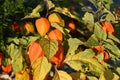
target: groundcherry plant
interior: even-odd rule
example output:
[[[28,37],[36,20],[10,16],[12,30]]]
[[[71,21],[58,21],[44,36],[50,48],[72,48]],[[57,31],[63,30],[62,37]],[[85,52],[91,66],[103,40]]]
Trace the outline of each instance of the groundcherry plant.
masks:
[[[2,0],[0,3],[0,17],[0,72],[8,74],[15,73],[15,80],[119,80],[120,78],[120,35],[119,37],[120,31],[120,26],[119,7],[113,4],[115,0],[68,0],[70,1],[64,0],[30,0],[32,1],[24,0]]]

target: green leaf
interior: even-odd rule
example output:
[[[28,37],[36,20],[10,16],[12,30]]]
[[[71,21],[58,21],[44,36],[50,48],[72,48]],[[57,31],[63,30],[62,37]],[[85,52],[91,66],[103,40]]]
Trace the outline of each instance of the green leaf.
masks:
[[[48,8],[49,10],[55,7],[55,5],[51,2],[53,1],[48,0],[44,0],[47,2],[48,6]]]
[[[117,67],[116,70],[120,76],[120,67]]]
[[[40,36],[38,35],[34,36],[31,36],[25,37],[26,40],[27,38],[27,43],[30,44],[32,42],[40,39]],[[22,37],[23,39],[24,39],[24,37]]]
[[[54,22],[51,22],[51,26],[55,28],[60,30],[64,35],[65,33],[64,32],[64,28],[63,27],[65,26],[62,26]]]
[[[27,15],[23,18],[21,19],[33,18],[39,18],[40,17],[40,13],[38,12],[41,12],[43,9],[43,5],[41,4],[37,5],[32,11],[33,12]]]
[[[20,42],[18,38],[16,37],[14,38],[8,38],[8,41],[6,42],[11,43],[12,42],[19,45]]]
[[[94,76],[87,76],[88,80],[99,80]]]
[[[86,49],[85,51],[77,53],[79,54],[76,54],[82,58],[92,58],[94,55],[95,54],[93,50],[91,49]],[[67,62],[66,62],[69,66],[78,71],[81,70],[82,70],[82,62],[81,64],[79,60],[74,61],[76,60],[72,60]]]
[[[64,14],[64,15],[77,20],[80,21],[80,18],[79,18],[71,13],[68,8],[64,7],[64,8],[59,7],[55,7],[54,11],[59,13]]]
[[[115,23],[119,23],[118,22],[113,14],[114,13],[110,13],[112,12],[110,11],[104,7],[102,11],[103,13],[100,20],[103,21],[107,21],[111,22],[111,21]]]
[[[8,52],[9,50],[8,54],[9,52],[11,59],[12,57],[12,63],[13,71],[16,72],[17,72],[23,69],[24,67],[22,53],[22,48],[21,47],[17,47],[16,45],[11,43],[8,48]]]
[[[22,38],[20,38],[19,41],[21,45],[27,45],[27,40]]]
[[[69,48],[66,56],[73,55],[75,54],[75,50],[77,50],[78,46],[83,44],[83,42],[76,38],[71,38],[67,40],[69,41],[68,42]]]
[[[102,2],[107,9],[110,10],[110,7],[113,2],[113,0],[108,0],[110,1],[106,0],[102,0]]]
[[[90,24],[93,29],[92,25],[93,27],[94,25],[94,18],[93,14],[89,13],[90,12],[86,12],[84,15],[83,19],[85,23],[86,24]],[[88,16],[89,16],[89,17],[88,18]]]
[[[86,50],[82,53],[81,51],[80,53],[74,55],[72,55],[68,57],[64,61],[67,64],[73,68],[75,68],[74,66],[77,66],[73,64],[68,64],[71,63],[71,60],[72,62],[75,61],[75,62],[77,61],[77,62],[80,62],[77,64],[82,63],[82,64],[90,64],[86,66],[92,67],[93,69],[91,70],[98,71],[98,72],[101,72],[105,70],[104,67],[95,58],[92,58],[93,55],[93,51],[89,49],[88,50]],[[92,54],[92,56],[88,56],[89,54]],[[78,69],[76,69],[77,71]],[[85,55],[84,55],[85,52]],[[85,56],[85,55],[87,55]],[[89,52],[90,51],[90,52]],[[83,56],[84,55],[84,56]]]
[[[51,65],[48,61],[46,57],[40,57],[42,58],[38,58],[32,65],[32,66],[33,80],[44,80],[45,76],[47,75],[51,68]]]
[[[104,43],[105,48],[109,53],[109,51],[113,54],[118,57],[120,57],[120,51],[118,47],[114,44],[112,40],[106,40]]]
[[[64,23],[65,22],[61,22],[63,23],[62,25],[57,24],[59,23],[51,22],[51,26],[54,28],[58,29],[59,30],[63,33],[64,36],[65,34],[65,37],[70,37],[70,33],[69,35],[70,29],[64,28],[63,27],[65,26],[61,26],[65,24]]]
[[[44,52],[45,56],[49,59],[50,59],[55,55],[58,50],[58,44],[57,40],[49,40],[51,41],[47,40],[49,39],[43,38],[40,40],[40,44]]]
[[[85,51],[77,53],[80,54],[81,57],[84,58],[90,58],[94,57],[95,52],[91,49],[86,49]]]
[[[36,36],[38,35],[34,36],[30,36],[26,37],[27,36],[22,36],[22,38],[16,38],[18,37],[12,38],[8,38],[8,41],[6,42],[11,43],[12,42],[18,45],[22,45],[26,46],[30,44],[30,43],[39,39],[40,39],[40,36]]]
[[[119,43],[120,43],[120,40],[113,35],[114,34],[108,33],[108,38],[113,40]]]
[[[96,57],[99,62],[102,62],[104,59],[104,54],[101,53],[96,56]]]
[[[100,40],[106,40],[107,36],[107,34],[105,30],[102,30],[101,25],[99,23],[95,23],[94,29],[94,33],[96,37]]]
[[[82,72],[83,70],[82,66],[83,64],[76,60],[77,61],[72,60],[65,63],[68,65],[73,69],[77,71],[81,70]]]
[[[109,70],[107,70],[103,72],[100,76],[99,80],[119,80],[119,76]]]
[[[89,47],[97,46],[99,44],[98,40],[94,34],[87,40],[86,45]]]
[[[72,80],[72,78],[69,74],[65,72],[60,70],[56,70],[55,75],[54,74],[53,80]]]

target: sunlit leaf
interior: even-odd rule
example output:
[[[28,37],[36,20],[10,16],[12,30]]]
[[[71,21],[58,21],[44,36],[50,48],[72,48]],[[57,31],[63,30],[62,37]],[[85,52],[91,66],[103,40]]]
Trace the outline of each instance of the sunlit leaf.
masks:
[[[49,10],[55,7],[55,6],[52,2],[51,0],[44,0],[47,2],[48,8]]]
[[[95,57],[97,58],[99,62],[103,61],[104,57],[104,54],[99,54]]]
[[[28,44],[41,38],[39,37],[41,36],[35,35],[37,36],[28,36],[27,39]],[[24,40],[24,35],[23,38]]]
[[[112,40],[106,40],[104,44],[105,44],[105,49],[109,51],[108,52],[110,51],[113,55],[120,57],[120,51],[118,47],[114,44]]]
[[[55,75],[54,74],[53,80],[72,80],[71,76],[67,73],[63,71],[60,70],[56,70]]]
[[[90,80],[97,80],[99,79],[94,76],[88,76],[86,77]]]
[[[16,73],[15,74],[15,80],[31,80],[33,79],[30,79],[30,76],[28,72],[26,71],[20,71]]]
[[[107,36],[107,34],[105,30],[102,30],[101,25],[98,23],[96,23],[94,27],[94,33],[96,37],[100,40],[106,40]]]
[[[117,67],[116,70],[120,76],[120,67]]]
[[[113,40],[119,43],[120,43],[120,40],[112,34],[110,33],[108,33],[108,38]]]
[[[86,49],[85,51],[81,52],[79,52],[80,56],[83,58],[92,58],[94,55],[95,54],[93,50],[91,49]]]
[[[82,54],[87,53],[87,50],[86,52],[80,53],[73,55],[70,56],[65,59],[64,62],[67,63],[67,64],[73,68],[76,68],[72,66],[76,66],[74,64],[70,64],[70,65],[68,63],[72,62],[70,61],[75,61],[76,62],[77,60],[78,63],[89,64],[89,68],[90,66],[92,70],[99,72],[101,72],[105,70],[104,68],[96,59],[89,57],[82,56]],[[90,52],[89,51],[89,53],[90,53]]]
[[[88,40],[87,39],[86,45],[90,47],[97,46],[99,44],[98,40],[94,34],[92,35],[91,36]]]
[[[43,49],[45,56],[49,59],[51,59],[56,53],[58,49],[58,44],[57,40],[51,40],[49,41],[48,39],[44,38],[43,37],[40,41],[42,49]]]
[[[19,44],[20,42],[18,38],[16,37],[14,38],[8,38],[8,43],[12,42],[16,44]]]
[[[105,13],[101,16],[101,21],[104,20],[105,20],[110,22],[111,21],[115,23],[117,23],[118,22],[113,14],[114,13],[111,13],[108,9],[104,7],[103,11],[101,12]],[[106,4],[106,3],[105,2],[105,4]],[[104,19],[104,18],[105,18],[106,19]]]
[[[109,11],[110,7],[110,6],[113,2],[113,0],[108,0],[110,1],[106,0],[103,0],[103,2],[105,6]]]
[[[76,60],[75,60],[71,58],[71,60],[66,62],[69,66],[78,71],[81,70],[82,70],[82,62],[78,59],[80,58],[76,58]],[[84,58],[82,59],[87,58],[92,58],[94,55],[95,54],[93,50],[91,49],[86,49],[85,51],[81,52],[80,52],[77,54],[75,54],[79,57]],[[73,56],[75,56],[74,54]],[[72,56],[71,55],[71,57],[72,57]]]
[[[48,61],[46,57],[41,57],[43,58],[38,58],[32,65],[32,66],[33,80],[44,80],[45,76],[47,75],[51,68],[51,65]]]
[[[22,54],[22,48],[20,47],[15,46],[17,45],[12,44],[7,48],[9,49],[9,53],[12,59],[12,63],[13,71],[16,72],[23,69],[24,67],[23,59]]]
[[[27,36],[22,36],[22,38],[16,38],[18,37],[12,38],[8,38],[8,43],[12,43],[12,42],[18,45],[25,45],[26,46],[32,42],[37,40],[40,39],[40,36],[36,35],[37,36],[31,36],[25,37]]]
[[[39,5],[41,4],[37,5],[33,10],[32,13],[31,13],[27,15],[23,18],[22,19],[32,18],[36,18],[40,17],[40,13],[38,12],[41,12],[43,9],[43,5]]]
[[[90,30],[92,30],[94,25],[94,18],[93,14],[86,12],[84,15],[83,19],[85,23],[85,24],[89,24],[91,28]],[[88,18],[88,16],[89,16],[89,17]]]
[[[27,40],[23,38],[21,38],[19,39],[20,43],[20,44],[25,45],[27,44]]]
[[[66,8],[56,7],[54,11],[61,13],[67,16],[77,20],[80,21],[80,19],[74,15],[72,14],[71,13],[68,9],[69,8]]]
[[[52,22],[51,21],[51,26],[55,28],[60,30],[63,34],[65,34],[64,31],[63,27],[60,25],[56,23]]]
[[[68,64],[68,65],[72,68],[77,71],[81,70],[82,71],[83,70],[82,65],[84,65],[77,60],[75,61],[76,60],[72,60],[64,63]]]
[[[77,50],[78,46],[83,44],[83,42],[76,38],[71,38],[67,40],[69,41],[68,42],[69,48],[66,56],[73,55],[75,54],[75,50]]]

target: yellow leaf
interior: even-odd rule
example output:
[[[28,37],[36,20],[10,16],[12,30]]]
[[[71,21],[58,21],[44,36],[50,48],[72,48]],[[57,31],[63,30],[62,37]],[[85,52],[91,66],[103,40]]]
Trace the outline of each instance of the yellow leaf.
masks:
[[[30,77],[29,73],[26,71],[20,71],[16,73],[15,76],[15,80],[31,80]]]
[[[53,80],[72,80],[72,78],[69,74],[65,72],[60,70],[56,70]]]
[[[48,61],[46,57],[41,57],[43,58],[38,58],[32,65],[33,76],[33,80],[44,80],[45,76],[47,75],[51,68],[51,65]]]
[[[87,57],[88,55],[86,55],[86,57],[83,55],[89,52],[88,51],[80,52],[80,53],[66,57],[66,59],[64,60],[65,63],[68,64],[70,67],[74,69],[77,70],[81,68],[76,69],[77,67],[75,67],[76,65],[74,65],[74,63],[76,63],[77,62],[79,64],[81,63],[81,64],[89,64],[89,65],[87,65],[92,70],[100,73],[103,72],[106,69],[95,58],[92,58],[92,57]],[[73,64],[71,64],[71,61]],[[83,54],[83,53],[85,53]]]

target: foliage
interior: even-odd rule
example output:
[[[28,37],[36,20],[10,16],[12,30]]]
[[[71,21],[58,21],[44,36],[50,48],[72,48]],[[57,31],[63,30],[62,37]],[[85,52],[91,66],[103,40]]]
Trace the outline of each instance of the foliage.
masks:
[[[1,0],[0,3],[0,61],[0,70],[1,70],[7,73],[13,72],[16,74],[15,79],[18,80],[24,79],[22,80],[78,80],[76,79],[85,80],[116,80],[120,79],[120,39],[119,33],[120,21],[120,15],[118,7],[113,5],[115,1],[111,0],[69,0],[71,1],[63,0],[31,0],[29,3],[29,0]],[[10,68],[7,66],[10,65]]]

